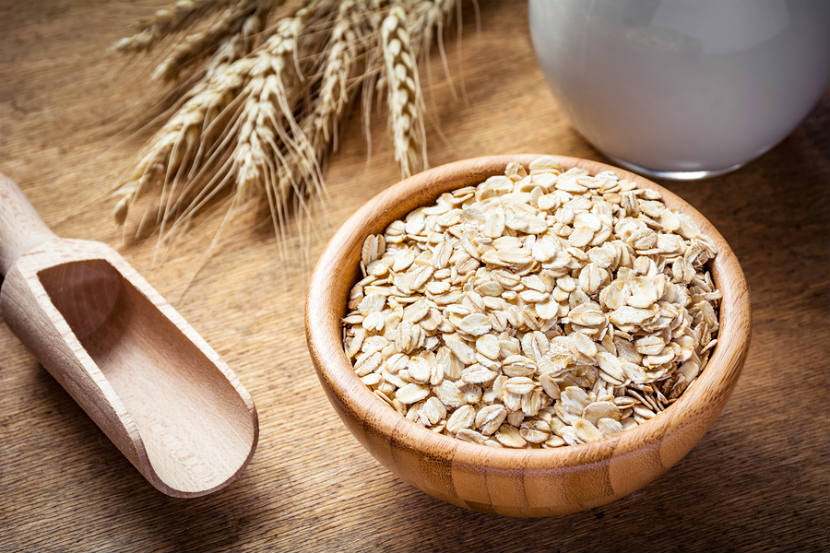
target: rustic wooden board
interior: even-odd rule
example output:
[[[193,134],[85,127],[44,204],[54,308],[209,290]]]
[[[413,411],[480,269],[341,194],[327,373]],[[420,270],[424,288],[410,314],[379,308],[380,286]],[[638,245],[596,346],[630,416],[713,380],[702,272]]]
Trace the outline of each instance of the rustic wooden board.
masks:
[[[663,183],[698,208],[719,228],[740,258],[752,292],[754,337],[743,375],[721,418],[690,455],[651,486],[611,505],[567,517],[536,520],[517,520],[470,513],[429,498],[393,477],[366,453],[340,422],[318,384],[304,344],[302,298],[310,269],[300,240],[289,241],[297,263],[280,264],[266,224],[252,229],[245,217],[236,222],[225,243],[183,298],[179,298],[199,263],[217,217],[209,217],[162,262],[153,263],[154,240],[124,245],[110,218],[111,202],[101,196],[137,153],[142,137],[119,132],[125,120],[140,113],[158,86],[142,81],[148,72],[104,51],[135,19],[152,12],[158,0],[123,5],[94,0],[52,1],[0,5],[0,170],[16,180],[55,231],[64,236],[97,239],[113,244],[185,317],[235,370],[257,402],[261,423],[260,445],[252,463],[229,489],[194,501],[169,498],[152,489],[5,327],[0,323],[0,550],[76,551],[533,550],[585,551],[826,550],[829,542],[830,491],[830,358],[828,205],[830,100],[827,95],[789,139],[741,171],[702,183]],[[523,2],[481,2],[481,31],[468,10],[461,65],[453,69],[466,82],[466,99],[454,100],[438,65],[433,66],[432,108],[447,141],[430,131],[432,164],[478,155],[530,151],[604,159],[572,129],[544,83],[532,53]],[[315,260],[332,231],[364,201],[398,178],[382,120],[373,125],[373,157],[368,161],[357,121],[352,121],[326,175],[332,200],[308,245],[308,257]]]

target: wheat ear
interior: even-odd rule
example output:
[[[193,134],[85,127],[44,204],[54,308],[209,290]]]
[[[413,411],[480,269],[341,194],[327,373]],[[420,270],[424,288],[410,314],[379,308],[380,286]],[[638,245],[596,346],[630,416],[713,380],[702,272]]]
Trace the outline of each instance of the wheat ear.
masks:
[[[150,139],[131,176],[115,193],[119,198],[114,210],[114,218],[119,225],[124,222],[134,201],[148,191],[161,179],[165,183],[178,181],[181,176],[188,172],[200,148],[213,142],[207,133],[210,123],[230,104],[244,84],[250,64],[246,57],[224,67],[208,80],[198,85],[197,89],[154,136]]]
[[[409,26],[411,46],[419,61],[429,59],[430,49],[434,39],[437,44],[441,61],[451,93],[456,97],[456,91],[451,75],[443,40],[443,34],[444,24],[449,18],[456,6],[461,6],[454,0],[419,0],[412,9]]]
[[[309,195],[325,196],[325,189],[321,171],[321,166],[329,150],[336,145],[337,124],[355,95],[357,87],[350,85],[350,79],[356,77],[357,70],[358,47],[355,26],[360,26],[361,22],[358,18],[355,0],[342,0],[339,4],[323,58],[321,73],[313,85],[319,92],[310,100],[311,104],[299,121],[299,133],[296,128],[294,136],[277,171],[275,185],[269,193],[269,199],[278,206],[275,223],[282,223],[286,215],[284,211],[290,192],[294,195],[295,201],[305,213],[310,214],[304,198]]]
[[[264,26],[267,13],[257,10],[245,19],[238,33],[234,34],[223,39],[219,46],[205,65],[203,78],[210,78],[220,67],[231,63],[250,53],[257,45],[257,39]]]
[[[337,124],[355,95],[356,87],[350,85],[350,80],[357,76],[358,43],[355,27],[360,25],[356,10],[357,3],[353,0],[341,0],[324,54],[317,95],[310,100],[311,104],[302,118],[299,125],[306,142],[307,149],[296,152],[307,159],[297,159],[295,154],[296,167],[288,171],[284,169],[279,173],[284,183],[283,188],[298,189],[299,185],[304,185],[302,192],[324,193],[323,179],[320,173],[320,165],[331,147],[336,147]]]
[[[174,45],[170,52],[156,68],[152,76],[153,79],[169,80],[174,79],[180,71],[201,57],[211,53],[219,47],[223,39],[236,34],[241,29],[243,22],[257,9],[253,1],[245,1],[222,10],[217,18],[210,26],[198,32],[187,35],[183,40]]]
[[[381,26],[381,42],[385,64],[385,76],[387,92],[387,101],[390,114],[389,118],[393,134],[395,157],[401,167],[403,176],[409,176],[416,170],[427,165],[425,128],[423,119],[424,103],[420,86],[416,58],[411,49],[407,29],[406,13],[399,3],[391,7]]]
[[[162,38],[171,33],[176,32],[188,26],[199,18],[212,11],[228,4],[228,0],[178,0],[173,7],[157,10],[152,17],[140,22],[139,31],[133,35],[121,38],[111,46],[110,50],[122,52],[138,52],[152,49]]]
[[[349,79],[355,76],[355,72],[358,53],[357,35],[354,28],[360,24],[356,17],[356,4],[354,0],[342,0],[339,6],[336,20],[331,33],[330,44],[326,56],[320,88],[319,96],[314,106],[310,131],[312,144],[318,149],[336,139],[336,125],[353,98],[354,87],[350,90]]]
[[[255,59],[250,75],[250,80],[242,93],[246,98],[239,120],[234,125],[238,138],[231,154],[231,174],[236,176],[236,184],[239,194],[247,197],[259,183],[273,183],[274,162],[282,156],[279,140],[283,121],[293,120],[293,111],[299,95],[298,84],[300,76],[296,74],[293,60],[297,54],[298,42],[307,14],[303,9],[293,17],[285,18],[279,22],[276,32],[263,45]]]

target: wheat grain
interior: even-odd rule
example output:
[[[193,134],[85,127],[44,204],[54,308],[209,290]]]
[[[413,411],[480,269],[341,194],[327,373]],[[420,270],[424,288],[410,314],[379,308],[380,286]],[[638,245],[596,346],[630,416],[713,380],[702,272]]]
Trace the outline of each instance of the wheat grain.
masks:
[[[355,95],[356,87],[349,87],[349,79],[356,75],[358,50],[357,37],[355,30],[357,4],[352,0],[343,0],[339,5],[327,48],[317,94],[308,113],[299,122],[302,140],[289,155],[288,163],[283,163],[279,174],[280,190],[284,192],[293,190],[302,194],[309,192],[320,193],[324,191],[322,178],[319,168],[330,147],[336,147],[336,125]]]

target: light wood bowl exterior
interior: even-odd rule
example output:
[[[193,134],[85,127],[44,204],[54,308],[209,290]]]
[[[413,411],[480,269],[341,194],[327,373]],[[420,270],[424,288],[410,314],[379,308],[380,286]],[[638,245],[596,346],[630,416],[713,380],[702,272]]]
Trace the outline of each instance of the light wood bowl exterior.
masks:
[[[502,515],[528,517],[563,514],[599,506],[636,491],[658,477],[686,455],[714,422],[732,392],[744,362],[750,339],[750,306],[747,286],[741,267],[726,241],[705,217],[673,193],[638,175],[601,163],[582,159],[556,156],[563,170],[577,165],[594,174],[609,169],[641,186],[659,191],[668,207],[687,213],[717,245],[719,252],[711,267],[714,281],[723,294],[720,310],[720,328],[717,344],[705,369],[674,405],[639,426],[597,442],[544,450],[513,450],[476,445],[433,432],[407,420],[378,398],[358,379],[342,347],[341,318],[345,315],[347,294],[356,280],[362,243],[367,234],[382,232],[388,224],[449,190],[481,182],[489,176],[502,173],[510,160],[526,165],[540,155],[528,154],[474,158],[444,165],[413,176],[375,196],[344,223],[326,247],[312,276],[306,304],[306,333],[309,350],[320,381],[331,402],[346,425],[375,458],[401,478],[434,497],[465,508]]]

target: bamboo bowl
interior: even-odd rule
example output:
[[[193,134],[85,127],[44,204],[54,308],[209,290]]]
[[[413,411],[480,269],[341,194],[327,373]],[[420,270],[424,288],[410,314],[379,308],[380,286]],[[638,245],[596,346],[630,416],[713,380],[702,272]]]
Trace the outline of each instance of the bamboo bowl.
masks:
[[[348,292],[357,279],[361,245],[368,234],[382,232],[387,225],[418,206],[434,200],[443,192],[480,182],[503,171],[510,160],[526,165],[538,155],[509,155],[469,159],[434,168],[407,179],[375,196],[344,223],[328,244],[312,276],[306,304],[306,333],[308,346],[322,386],[344,423],[370,453],[399,477],[431,495],[455,505],[483,512],[526,517],[564,514],[605,504],[642,488],[684,457],[718,417],[737,380],[749,345],[750,311],[747,285],[737,259],[722,236],[700,213],[674,194],[641,176],[600,163],[577,158],[557,157],[563,170],[577,165],[594,174],[609,169],[639,185],[659,191],[667,205],[692,217],[706,235],[713,239],[720,250],[712,265],[712,277],[722,293],[718,342],[702,374],[671,407],[641,425],[596,442],[543,450],[509,450],[473,444],[438,434],[405,419],[376,396],[358,379],[342,347],[341,318],[345,315]]]

